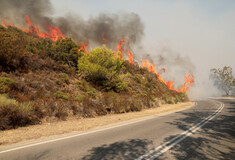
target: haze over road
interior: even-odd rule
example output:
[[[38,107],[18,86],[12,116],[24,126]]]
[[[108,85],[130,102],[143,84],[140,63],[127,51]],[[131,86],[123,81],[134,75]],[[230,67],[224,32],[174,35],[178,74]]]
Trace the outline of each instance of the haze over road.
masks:
[[[107,160],[112,159],[170,159],[225,159],[227,160],[235,158],[235,100],[223,100],[221,99],[217,101],[207,100],[209,101],[198,101],[196,105],[186,110],[161,116],[157,116],[133,123],[125,124],[114,127],[110,127],[106,129],[99,129],[86,132],[58,140],[54,139],[47,143],[41,142],[37,144],[33,143],[29,146],[18,148],[0,148],[0,159],[8,160],[13,159],[21,160],[32,159],[79,159],[86,160],[103,159]]]

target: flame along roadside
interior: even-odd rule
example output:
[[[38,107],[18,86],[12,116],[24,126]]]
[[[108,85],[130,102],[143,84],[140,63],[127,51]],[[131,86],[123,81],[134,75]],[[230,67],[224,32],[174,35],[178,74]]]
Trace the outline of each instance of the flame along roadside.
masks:
[[[4,27],[6,28],[9,26],[15,27],[20,30],[24,32],[28,33],[32,35],[36,35],[40,38],[48,38],[55,42],[56,41],[60,38],[65,40],[65,36],[64,36],[59,28],[60,27],[54,27],[47,23],[45,23],[45,26],[49,32],[44,32],[40,31],[39,27],[33,24],[29,16],[25,14],[25,24],[29,27],[23,29],[15,26],[15,25],[11,23],[7,23],[7,19],[1,20],[1,23],[2,21]],[[142,60],[142,68],[147,68],[149,72],[157,75],[158,80],[162,82],[171,90],[178,92],[188,92],[190,87],[194,82],[194,76],[191,74],[186,74],[184,78],[185,80],[184,84],[178,90],[173,87],[175,82],[173,81],[166,81],[160,76],[163,72],[167,71],[163,67],[157,74],[156,70],[156,66],[152,60],[151,64],[148,59],[144,60],[143,58]],[[122,59],[124,50],[123,45],[125,44],[129,47],[129,43],[126,39],[122,38],[116,47],[117,51],[118,51],[122,54],[120,54],[120,59]],[[130,50],[126,50],[126,51],[128,55],[128,59],[129,63],[133,64],[135,63],[134,61],[133,54]],[[80,44],[80,48],[78,50],[79,52],[82,51],[85,53],[88,53],[87,49],[88,45],[88,43],[82,43],[84,44]],[[102,33],[101,36],[104,43],[108,42],[107,38],[104,37],[104,33]],[[114,56],[118,55],[115,52]]]

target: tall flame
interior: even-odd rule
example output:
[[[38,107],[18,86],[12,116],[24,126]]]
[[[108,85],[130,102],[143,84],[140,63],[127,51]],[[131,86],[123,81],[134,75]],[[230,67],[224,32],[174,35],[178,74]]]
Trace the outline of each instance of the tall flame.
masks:
[[[88,53],[86,47],[87,49],[88,43],[83,43],[85,44],[80,44],[80,48],[78,50],[79,52],[83,50],[85,52],[83,53]]]
[[[15,27],[15,25],[10,23],[8,23],[7,24],[6,19],[0,21],[4,24],[5,29],[6,28],[8,27],[6,26],[10,26]]]
[[[36,35],[40,38],[49,38],[53,41],[57,41],[60,37],[63,39],[65,38],[62,33],[60,29],[58,27],[54,27],[50,25],[47,22],[45,25],[47,28],[49,32],[50,33],[45,32],[41,32],[39,28],[37,26],[33,25],[29,16],[27,15],[25,15],[25,23],[29,26],[29,30],[27,31],[26,29],[26,32],[32,34]]]
[[[128,50],[128,52],[127,50],[129,61],[128,59],[129,63],[134,64],[134,61],[132,53]]]
[[[165,68],[162,68],[160,72],[156,73],[155,68],[156,70],[156,67],[154,63],[152,62],[151,61],[151,65],[148,59],[144,60],[143,58],[142,60],[142,68],[147,68],[149,72],[150,72],[157,75],[158,80],[166,84],[167,87],[172,90],[179,92],[185,92],[189,91],[189,87],[194,83],[194,78],[192,74],[186,74],[184,80],[185,78],[185,83],[183,85],[180,89],[175,90],[173,86],[174,85],[174,81],[166,81],[160,76],[162,72],[165,72],[166,71]]]
[[[104,31],[102,34],[102,39],[104,42],[106,44],[108,40],[104,37]]]
[[[125,41],[125,39],[121,39],[118,45],[117,46],[117,50],[121,52],[120,56],[120,60],[123,56],[123,52],[124,50],[122,46],[122,45]]]
[[[181,88],[181,89],[176,90],[179,92],[185,92],[189,91],[190,86],[194,83],[194,76],[191,74],[186,74],[184,78],[185,80],[185,82]]]
[[[54,27],[50,25],[47,22],[45,25],[48,31],[50,32],[46,33],[48,32],[41,32],[39,28],[37,26],[33,25],[31,20],[29,16],[27,15],[25,15],[25,20],[26,26],[27,24],[29,28],[23,29],[20,28],[15,26],[14,24],[8,23],[4,20],[0,21],[5,25],[3,26],[7,28],[9,26],[15,27],[19,29],[20,30],[33,35],[37,35],[40,38],[48,38],[52,40],[52,41],[56,41],[60,38],[64,39],[65,38],[62,33],[60,29],[58,27]]]
[[[142,60],[142,68],[146,68],[147,65],[145,60],[143,58]]]
[[[167,81],[166,84],[169,89],[174,90],[176,90],[173,88],[174,82],[175,81]]]

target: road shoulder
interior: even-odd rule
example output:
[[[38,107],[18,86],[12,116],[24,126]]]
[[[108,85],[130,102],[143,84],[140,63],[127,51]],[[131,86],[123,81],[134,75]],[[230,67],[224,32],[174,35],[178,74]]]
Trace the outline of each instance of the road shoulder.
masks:
[[[82,118],[84,119],[71,118],[66,121],[61,121],[50,123],[44,123],[40,125],[36,125],[24,127],[21,127],[17,129],[2,131],[0,131],[0,146],[3,147],[8,145],[31,140],[35,140],[42,139],[46,137],[57,135],[61,135],[73,132],[82,131],[86,131],[92,129],[113,125],[115,125],[126,122],[145,118],[153,116],[156,116],[170,113],[175,112],[186,109],[191,107],[196,103],[192,102],[183,102],[185,103],[180,103],[172,105],[166,104],[156,108],[146,109],[140,112],[133,112],[121,114],[112,114],[104,116],[92,118]]]

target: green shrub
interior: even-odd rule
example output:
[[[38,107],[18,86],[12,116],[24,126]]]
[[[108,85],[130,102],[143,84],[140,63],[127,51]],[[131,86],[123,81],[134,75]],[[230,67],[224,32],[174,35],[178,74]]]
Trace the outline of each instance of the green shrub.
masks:
[[[67,83],[68,85],[69,81],[69,78],[67,74],[66,73],[62,73],[60,76],[60,78],[63,83]]]
[[[142,109],[142,107],[140,103],[136,103],[136,104],[131,106],[131,111],[133,112],[137,111],[141,111]]]
[[[56,91],[58,92],[54,93],[54,95],[57,99],[61,99],[68,100],[69,98],[69,96],[67,94],[60,91]]]
[[[93,98],[96,98],[96,92],[93,90],[89,91],[86,93]]]
[[[112,89],[117,92],[123,91],[126,90],[127,86],[128,86],[128,82],[124,82],[124,81],[118,78],[114,81],[110,82],[107,82],[106,85],[106,90],[108,90]]]
[[[84,74],[87,81],[89,81],[104,88],[108,90],[113,89],[115,90],[117,88],[116,83],[117,80],[118,82],[118,75],[121,71],[123,67],[123,59],[120,60],[119,56],[114,56],[115,52],[112,51],[105,48],[102,48],[98,47],[98,48],[91,50],[89,54],[83,54],[81,58],[78,61],[78,70]]]
[[[183,102],[190,100],[189,99],[186,93],[182,92],[180,92],[179,95],[179,99]]]
[[[134,79],[137,83],[141,83],[141,79],[139,77],[135,76]]]
[[[169,99],[169,95],[167,94],[163,94],[163,98],[162,96],[163,100],[167,101]]]
[[[19,69],[24,67],[24,63],[22,63],[24,59],[23,58],[25,53],[27,40],[22,32],[18,32],[16,28],[12,27],[9,27],[9,28],[0,32],[0,66],[2,66],[3,70],[8,71]]]
[[[167,94],[165,94],[163,95],[163,99],[166,103],[170,104],[174,104],[173,99],[172,101],[172,96]]]
[[[150,98],[152,102],[155,102],[156,101],[154,96],[152,95],[151,94]]]
[[[175,103],[171,100],[168,100],[167,103],[169,104],[173,104]]]
[[[178,104],[176,103],[181,102],[181,100],[177,95],[175,98],[175,103]]]
[[[14,105],[18,105],[18,102],[17,101],[13,99],[10,99],[6,96],[8,95],[2,94],[0,96],[0,107],[5,106]]]
[[[12,79],[5,77],[0,77],[0,94],[8,93],[11,89],[13,84],[14,84],[14,81]]]
[[[83,99],[83,95],[79,94],[78,96],[74,98],[75,101],[82,102]]]
[[[0,95],[0,130],[10,129],[12,128],[16,128],[20,126],[25,126],[30,124],[34,124],[38,122],[38,118],[34,116],[34,113],[30,104],[28,103],[18,103],[16,100],[8,98],[6,95]]]

